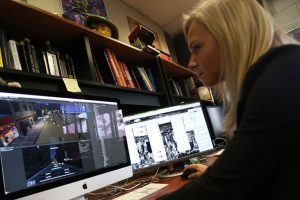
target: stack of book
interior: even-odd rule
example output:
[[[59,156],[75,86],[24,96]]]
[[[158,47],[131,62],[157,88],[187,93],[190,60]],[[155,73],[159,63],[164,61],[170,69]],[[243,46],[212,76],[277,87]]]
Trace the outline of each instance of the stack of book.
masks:
[[[76,78],[74,65],[72,58],[69,54],[61,52],[51,47],[50,43],[48,40],[42,48],[38,46],[33,44],[29,38],[24,38],[20,40],[16,40],[12,37],[9,38],[7,33],[4,29],[0,28],[0,67],[9,69],[20,70],[35,73],[44,73],[49,75],[56,76],[72,78]]]
[[[128,65],[123,61],[117,58],[116,54],[112,50],[108,48],[104,48],[104,49],[94,53],[94,60],[96,68],[96,74],[98,82],[102,83],[106,83],[113,84],[123,87],[133,88],[146,90],[148,91],[157,92],[157,90],[154,77],[150,66],[134,65]]]
[[[187,77],[179,79],[169,79],[169,84],[171,88],[171,93],[176,96],[182,96],[186,97],[193,98],[197,97],[197,88],[194,80],[192,76],[188,77]]]

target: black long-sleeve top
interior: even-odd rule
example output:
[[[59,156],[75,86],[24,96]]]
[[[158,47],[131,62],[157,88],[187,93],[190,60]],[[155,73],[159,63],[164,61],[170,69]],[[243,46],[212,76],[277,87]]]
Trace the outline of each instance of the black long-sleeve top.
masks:
[[[257,62],[252,65],[247,74],[242,87],[240,99],[238,104],[237,123],[237,128],[232,139],[223,153],[207,171],[200,177],[192,181],[176,191],[158,198],[160,200],[169,200],[199,199],[203,200],[224,199],[228,199],[232,200],[237,199],[296,199],[300,191],[300,45],[285,45],[279,47],[273,48],[259,58]]]

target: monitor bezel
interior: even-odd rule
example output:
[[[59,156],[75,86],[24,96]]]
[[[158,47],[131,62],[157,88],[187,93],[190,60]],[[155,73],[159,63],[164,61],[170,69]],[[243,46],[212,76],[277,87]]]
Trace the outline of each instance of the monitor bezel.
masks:
[[[211,135],[214,140],[218,138],[221,138],[215,133],[215,129],[214,129],[210,114],[209,113],[208,108],[222,108],[223,110],[223,106],[221,105],[205,105],[207,106],[202,106],[204,107],[203,112],[204,110],[204,114],[206,118],[210,131]]]
[[[136,169],[133,169],[133,173],[137,175],[138,174],[148,171],[152,171],[159,168],[164,167],[182,162],[186,161],[191,158],[205,156],[217,150],[213,147],[214,148],[203,151],[188,155],[171,160],[164,161],[160,163],[156,163],[150,166],[145,167]],[[159,109],[164,109],[169,108],[175,106],[187,105],[196,103],[200,103],[200,108],[201,106],[202,113],[207,124],[207,117],[204,112],[204,108],[203,110],[204,105],[202,105],[201,101],[192,101],[194,102],[189,102],[176,105],[166,106],[153,109],[143,112],[133,114],[123,117],[131,117],[135,115],[141,114],[142,115],[151,112],[156,111]],[[207,126],[211,140],[213,139],[211,129]],[[212,145],[214,144],[212,140]]]
[[[126,152],[127,160],[125,163],[94,171],[75,176],[41,185],[32,188],[28,188],[7,194],[5,194],[4,183],[0,188],[0,199],[9,199],[26,198],[36,194],[44,192],[52,190],[56,188],[60,188],[70,184],[77,183],[83,187],[84,181],[85,180],[96,176],[100,176],[106,174],[106,173],[111,174],[110,172],[117,170],[121,170],[124,175],[128,178],[132,176],[132,172],[130,159],[129,152],[127,144],[126,138],[124,135],[124,144]],[[80,93],[61,92],[51,91],[34,90],[23,88],[19,88],[0,86],[0,93],[13,93],[29,95],[34,95],[54,97],[71,98],[87,100],[104,101],[115,102],[119,111],[120,108],[120,103],[119,99],[115,98],[91,95]],[[41,194],[43,198],[50,199],[54,198],[51,196]],[[3,184],[3,178],[2,171],[0,168],[0,180]],[[99,188],[87,189],[86,192],[92,191]],[[0,166],[2,166],[2,161],[0,158]],[[131,169],[131,174],[129,173]],[[122,180],[126,178],[120,179]],[[114,183],[115,181],[111,182]],[[114,180],[114,178],[111,179]]]

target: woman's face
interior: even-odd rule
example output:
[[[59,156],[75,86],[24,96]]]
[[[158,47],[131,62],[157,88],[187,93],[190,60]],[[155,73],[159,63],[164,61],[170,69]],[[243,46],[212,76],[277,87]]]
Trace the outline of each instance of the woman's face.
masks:
[[[197,78],[206,86],[210,87],[218,83],[220,75],[220,61],[219,48],[217,43],[213,36],[208,32],[204,25],[195,20],[193,20],[187,33],[187,41],[191,54],[191,55],[188,67],[197,74]]]

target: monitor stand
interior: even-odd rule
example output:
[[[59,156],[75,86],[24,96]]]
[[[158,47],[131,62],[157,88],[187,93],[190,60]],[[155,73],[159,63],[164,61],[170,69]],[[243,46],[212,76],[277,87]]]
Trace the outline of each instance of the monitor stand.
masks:
[[[158,174],[158,178],[170,178],[180,176],[182,174],[183,166],[184,165],[176,166],[175,168],[174,164],[169,164],[166,169],[162,171]]]

